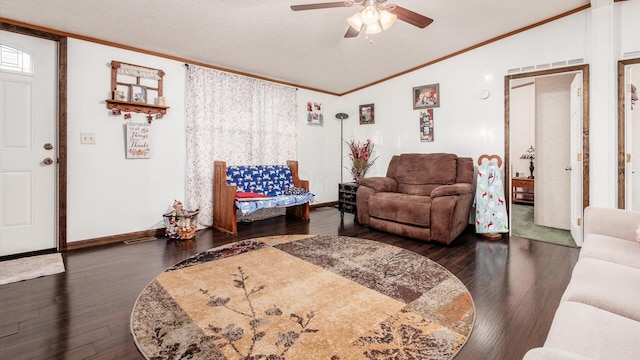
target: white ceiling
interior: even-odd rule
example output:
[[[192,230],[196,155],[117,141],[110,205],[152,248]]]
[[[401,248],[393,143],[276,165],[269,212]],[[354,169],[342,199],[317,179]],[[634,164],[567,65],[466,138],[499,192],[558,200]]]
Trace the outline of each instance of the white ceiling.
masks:
[[[334,1],[330,0],[109,0],[0,0],[0,17],[78,35],[116,43],[172,56],[194,62],[207,64],[332,93],[341,94],[397,74],[483,42],[589,4],[589,0],[394,0],[389,2],[435,19],[431,25],[423,29],[398,21],[388,30],[373,36],[373,44],[366,41],[363,34],[356,38],[343,39],[348,26],[346,19],[362,6],[293,12],[289,5]]]

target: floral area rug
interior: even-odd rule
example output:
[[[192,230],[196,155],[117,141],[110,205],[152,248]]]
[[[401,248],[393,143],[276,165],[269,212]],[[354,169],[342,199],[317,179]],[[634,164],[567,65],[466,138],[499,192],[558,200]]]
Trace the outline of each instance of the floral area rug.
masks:
[[[182,261],[158,276],[142,291],[132,311],[131,330],[140,352],[148,359],[328,359],[452,359],[466,342],[473,327],[475,311],[471,295],[459,279],[441,266],[425,257],[404,249],[364,239],[338,236],[290,235],[245,240],[209,250]]]

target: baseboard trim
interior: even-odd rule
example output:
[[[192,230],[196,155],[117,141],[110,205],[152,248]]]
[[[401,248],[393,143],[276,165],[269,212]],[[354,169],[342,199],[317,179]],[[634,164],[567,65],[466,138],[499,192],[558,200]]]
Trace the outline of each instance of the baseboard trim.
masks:
[[[134,232],[102,237],[83,240],[70,242],[67,243],[67,251],[70,251],[87,248],[134,240],[149,237],[155,237],[159,238],[164,237],[165,228],[160,228],[158,229],[154,229]],[[324,207],[332,207],[338,205],[337,201],[323,203],[313,204],[310,205],[310,209],[314,209]]]
[[[154,229],[121,234],[103,237],[96,238],[77,241],[67,243],[67,251],[99,246],[133,240],[149,237],[157,237],[159,238],[164,236],[165,228],[161,228],[159,229]]]
[[[332,207],[338,205],[338,201],[331,201],[333,202],[329,202],[314,204],[310,204],[310,209],[314,209],[324,207]]]

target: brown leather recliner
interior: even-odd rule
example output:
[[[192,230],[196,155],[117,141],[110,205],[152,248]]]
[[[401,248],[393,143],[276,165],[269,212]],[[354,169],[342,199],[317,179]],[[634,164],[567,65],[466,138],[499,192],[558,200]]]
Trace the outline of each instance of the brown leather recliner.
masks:
[[[389,164],[386,177],[372,177],[362,179],[356,195],[356,201],[359,224],[383,231],[420,240],[435,241],[448,244],[463,232],[469,223],[469,216],[474,194],[473,184],[474,172],[473,159],[445,153],[434,153],[432,154],[404,154],[393,156]]]

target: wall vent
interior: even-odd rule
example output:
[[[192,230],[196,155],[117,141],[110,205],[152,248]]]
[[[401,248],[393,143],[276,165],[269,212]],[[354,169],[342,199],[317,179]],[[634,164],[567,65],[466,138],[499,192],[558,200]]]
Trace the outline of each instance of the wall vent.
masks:
[[[584,63],[584,58],[578,58],[576,59],[559,61],[548,64],[541,64],[534,66],[527,66],[520,68],[512,68],[507,70],[508,74],[511,74],[523,72],[529,72],[535,70],[539,70],[566,66],[580,64]],[[625,53],[625,56],[636,57],[640,57],[640,51],[636,51],[638,52]]]
[[[566,65],[568,63],[565,61],[561,61],[557,62],[554,62],[550,65],[553,67],[561,67]]]

